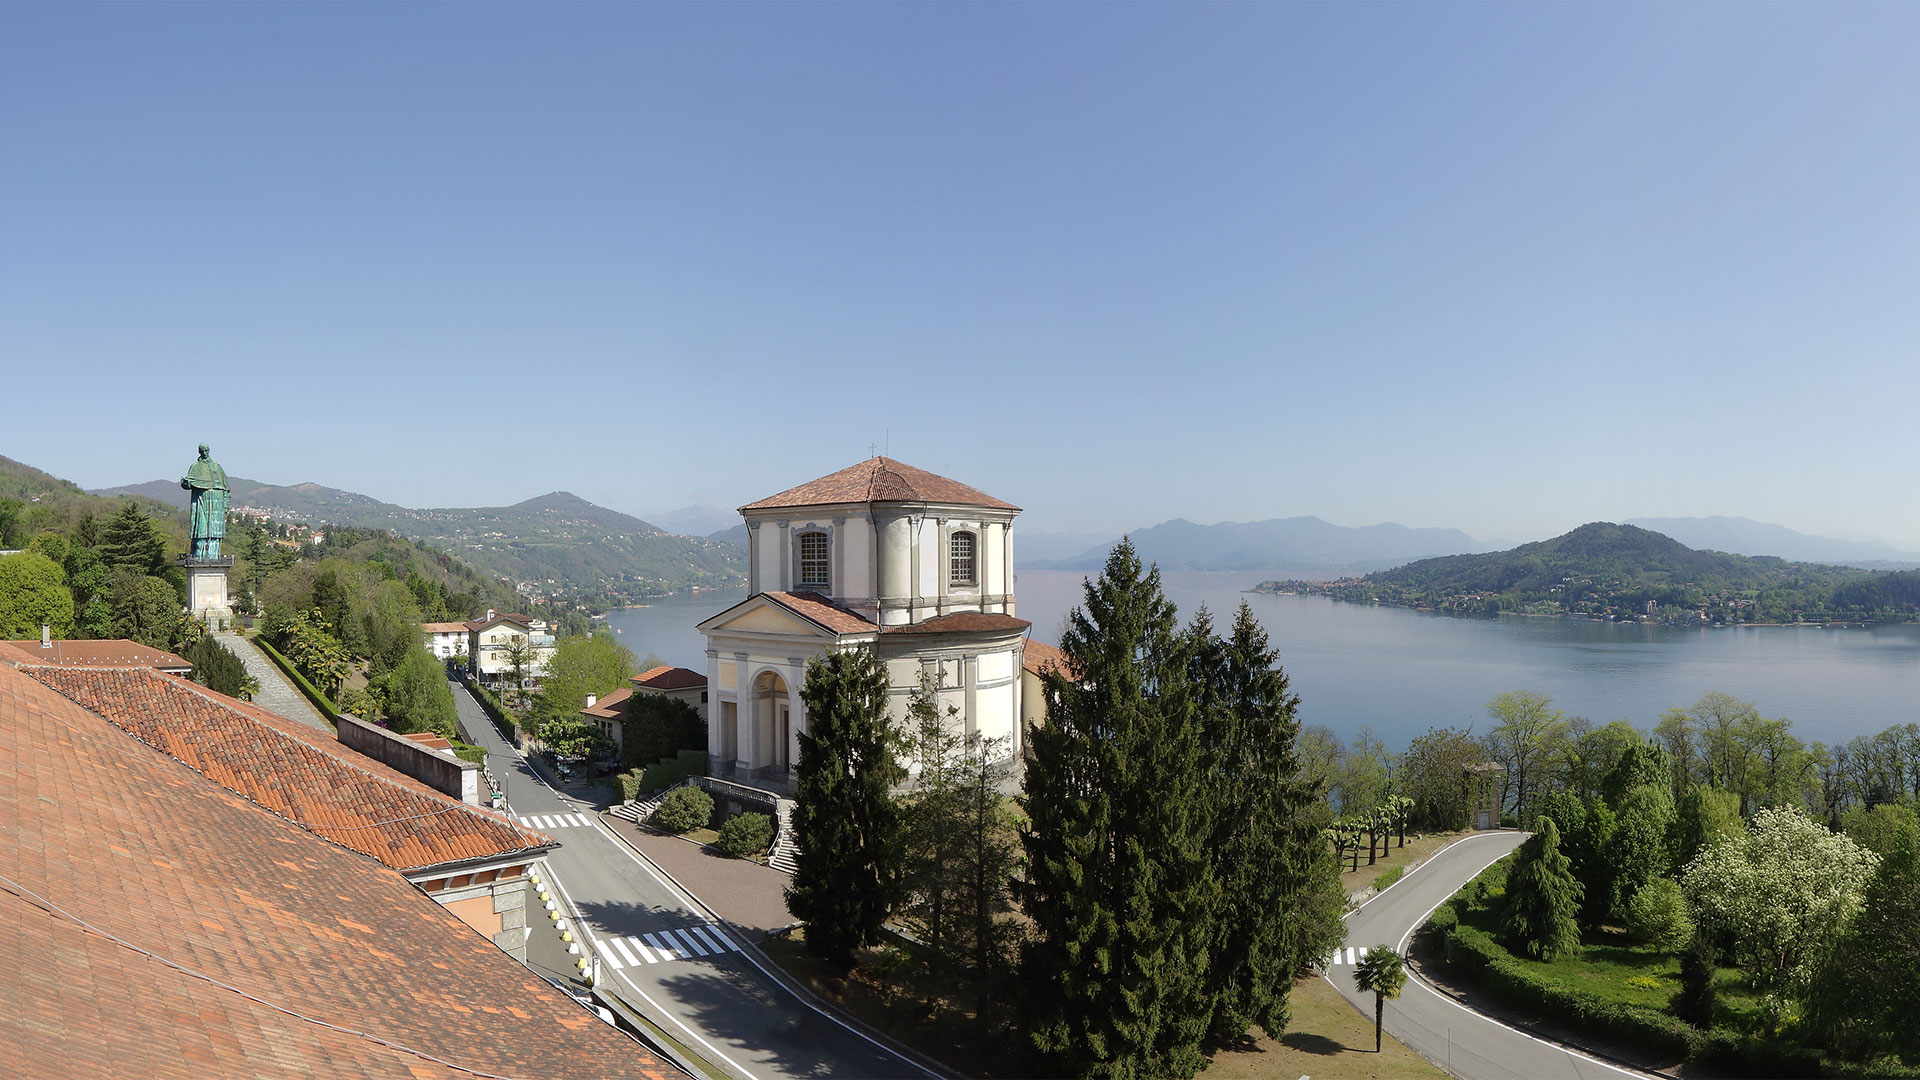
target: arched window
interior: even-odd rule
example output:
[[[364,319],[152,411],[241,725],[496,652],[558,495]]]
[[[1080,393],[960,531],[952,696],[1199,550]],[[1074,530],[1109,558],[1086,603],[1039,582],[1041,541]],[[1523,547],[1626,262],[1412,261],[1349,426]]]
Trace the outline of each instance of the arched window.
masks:
[[[975,537],[972,532],[954,532],[949,538],[950,574],[950,584],[956,586],[971,586],[976,584]]]
[[[829,537],[823,532],[807,532],[799,535],[799,568],[798,583],[801,587],[826,589],[830,587]]]

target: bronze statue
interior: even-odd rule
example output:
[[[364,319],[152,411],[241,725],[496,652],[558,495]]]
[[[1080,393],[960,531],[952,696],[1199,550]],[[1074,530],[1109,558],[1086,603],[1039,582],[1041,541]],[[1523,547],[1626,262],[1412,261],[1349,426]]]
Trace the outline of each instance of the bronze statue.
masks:
[[[181,487],[191,492],[191,511],[189,559],[218,559],[225,532],[225,521],[230,489],[223,467],[209,459],[209,446],[203,443],[198,446],[198,458],[180,482]]]

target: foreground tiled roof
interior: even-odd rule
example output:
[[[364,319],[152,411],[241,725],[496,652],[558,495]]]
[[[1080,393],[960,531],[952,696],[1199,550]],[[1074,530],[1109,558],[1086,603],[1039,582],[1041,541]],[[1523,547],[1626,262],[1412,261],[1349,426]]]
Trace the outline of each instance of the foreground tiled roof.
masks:
[[[887,627],[885,632],[889,634],[928,634],[961,632],[1022,631],[1030,627],[1031,622],[1002,614],[971,612],[963,612],[928,618],[915,623]]]
[[[1043,676],[1056,670],[1063,675],[1070,675],[1071,666],[1065,653],[1055,646],[1031,638],[1025,643],[1023,657],[1023,669],[1038,676]]]
[[[580,710],[582,715],[606,719],[623,719],[625,714],[623,706],[632,693],[631,688],[622,687],[606,695],[599,697],[594,705]]]
[[[191,662],[175,654],[126,639],[100,640],[58,640],[51,643],[51,648],[43,649],[39,640],[0,642],[0,662],[42,664],[66,667],[144,667],[185,672],[191,670]]]
[[[503,816],[463,804],[342,745],[318,731],[171,676],[141,669],[89,670],[35,667],[22,670],[62,695],[225,788],[340,845],[403,871],[472,860],[533,853],[556,846],[552,838],[517,826]]]
[[[10,667],[0,666],[0,946],[0,1071],[13,1080],[201,1080],[220,1077],[427,1080],[481,1075],[577,1079],[678,1076],[643,1048],[595,1019],[396,874],[265,812]]]
[[[660,691],[687,689],[707,686],[707,678],[704,673],[681,667],[660,665],[632,677],[632,682],[637,686]]]
[[[828,597],[818,593],[808,592],[791,593],[778,591],[770,591],[758,594],[827,630],[840,634],[874,633],[879,627],[857,613],[835,606]]]
[[[842,470],[746,505],[739,509],[749,510],[845,503],[897,502],[924,502],[1018,510],[1014,505],[992,497],[972,487],[885,457],[874,457]]]

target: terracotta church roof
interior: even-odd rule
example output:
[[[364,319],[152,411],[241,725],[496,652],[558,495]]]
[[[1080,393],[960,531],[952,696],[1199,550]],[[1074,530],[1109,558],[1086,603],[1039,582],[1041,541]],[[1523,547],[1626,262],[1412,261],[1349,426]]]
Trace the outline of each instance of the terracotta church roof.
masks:
[[[874,457],[839,471],[741,507],[741,511],[845,503],[904,502],[938,503],[1015,510],[1020,508],[964,484],[885,457]]]
[[[454,800],[304,725],[150,669],[81,670],[49,667],[22,667],[25,674],[226,789],[337,844],[401,871],[543,851],[558,845],[548,836],[516,826],[504,817]]]
[[[914,623],[887,627],[885,632],[889,634],[930,634],[962,632],[1022,631],[1032,626],[1029,621],[998,613],[961,612],[940,616],[930,617]]]
[[[838,634],[858,634],[875,632],[881,628],[859,614],[837,606],[827,596],[812,592],[791,593],[769,590],[759,595],[828,630]]]
[[[665,665],[660,665],[632,677],[631,682],[636,686],[661,691],[688,689],[707,686],[707,678],[705,674],[688,668]]]
[[[573,1002],[392,871],[242,800],[214,780],[131,739],[120,729],[14,668],[0,664],[0,831],[7,854],[0,879],[0,947],[8,960],[0,976],[0,1071],[18,1080],[194,1080],[205,1077],[352,1077],[361,1080],[470,1079],[475,1073],[561,1080],[676,1076],[677,1072]],[[111,673],[41,669],[56,675],[94,676]]]

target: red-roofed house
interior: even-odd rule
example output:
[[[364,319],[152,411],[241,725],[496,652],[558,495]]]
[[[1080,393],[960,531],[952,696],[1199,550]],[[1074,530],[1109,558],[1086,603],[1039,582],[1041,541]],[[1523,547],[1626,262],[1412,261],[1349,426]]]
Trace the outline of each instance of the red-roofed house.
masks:
[[[555,638],[546,620],[513,613],[504,613],[489,609],[484,617],[465,623],[468,637],[466,650],[473,673],[486,685],[497,688],[506,682],[512,670],[511,654],[516,642],[523,642],[530,650],[531,663],[526,672],[529,687],[544,677],[547,662],[555,649]]]
[[[1011,527],[1019,508],[966,485],[884,457],[874,458],[741,507],[749,538],[749,598],[698,625],[708,642],[709,762],[712,773],[783,785],[789,781],[807,716],[798,692],[808,659],[857,646],[870,646],[887,665],[897,716],[925,672],[940,687],[941,705],[955,707],[967,731],[1008,739],[1010,753],[1021,750],[1022,650],[1028,623],[1015,617]]]

